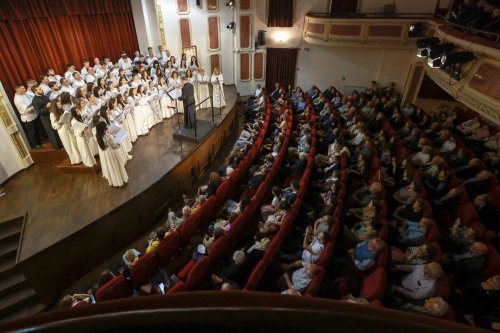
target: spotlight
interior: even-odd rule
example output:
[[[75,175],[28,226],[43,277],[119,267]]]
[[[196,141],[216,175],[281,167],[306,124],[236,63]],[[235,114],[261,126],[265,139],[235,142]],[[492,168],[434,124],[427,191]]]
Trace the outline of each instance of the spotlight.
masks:
[[[423,28],[423,23],[421,22],[417,22],[411,25],[410,25],[409,29],[408,36],[414,38],[423,36],[422,30]]]
[[[455,46],[451,43],[444,43],[442,44],[434,45],[430,46],[430,50],[428,56],[431,59],[441,58],[442,54],[445,53],[449,52],[453,50]]]
[[[441,56],[441,62],[442,66],[448,66],[452,64],[465,63],[471,61],[475,58],[474,53],[465,51],[460,51],[462,52],[447,53],[449,54],[445,53]]]
[[[235,29],[236,25],[234,21],[230,23],[225,27],[229,30],[232,31],[236,30]]]
[[[226,6],[230,7],[234,7],[236,3],[235,2],[237,1],[233,0],[230,0],[230,1],[226,3]]]
[[[438,44],[440,41],[438,37],[431,37],[429,38],[417,39],[417,41],[416,43],[418,48],[424,48],[428,47],[432,45]]]

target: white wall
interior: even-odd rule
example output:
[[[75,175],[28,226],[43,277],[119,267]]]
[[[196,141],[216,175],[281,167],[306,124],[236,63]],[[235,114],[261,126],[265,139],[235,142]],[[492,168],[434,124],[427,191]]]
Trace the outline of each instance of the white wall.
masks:
[[[339,90],[343,91],[344,86],[369,86],[371,80],[377,81],[381,87],[392,81],[396,83],[397,90],[402,91],[414,56],[413,52],[405,50],[388,50],[376,49],[348,48],[314,45],[309,44],[304,42],[298,56],[298,71],[296,77],[296,84],[307,90],[312,84],[316,84],[319,88],[323,89],[333,84]],[[304,48],[309,48],[311,51],[305,51]]]

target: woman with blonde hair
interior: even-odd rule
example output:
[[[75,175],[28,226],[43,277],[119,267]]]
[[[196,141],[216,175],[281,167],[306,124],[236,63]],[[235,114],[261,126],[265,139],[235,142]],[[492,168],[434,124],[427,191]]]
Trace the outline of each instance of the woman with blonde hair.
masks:
[[[213,106],[217,108],[222,108],[226,106],[226,105],[223,86],[224,81],[223,76],[218,66],[217,65],[214,69],[211,79],[211,82],[213,86]]]

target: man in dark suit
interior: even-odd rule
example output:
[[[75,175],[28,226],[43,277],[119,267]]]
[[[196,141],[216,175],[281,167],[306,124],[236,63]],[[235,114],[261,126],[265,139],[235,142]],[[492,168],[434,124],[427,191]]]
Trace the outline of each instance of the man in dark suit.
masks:
[[[194,88],[192,84],[188,82],[187,76],[182,75],[181,80],[183,85],[182,90],[182,94],[178,99],[183,101],[184,111],[184,128],[189,129],[196,127],[195,120],[195,106]]]

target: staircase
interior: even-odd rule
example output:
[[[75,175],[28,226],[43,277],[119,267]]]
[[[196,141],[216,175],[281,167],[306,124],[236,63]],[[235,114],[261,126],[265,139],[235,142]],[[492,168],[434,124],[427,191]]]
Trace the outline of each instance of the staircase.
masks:
[[[29,286],[24,276],[16,266],[16,261],[23,225],[25,215],[21,215],[16,217],[10,218],[0,223],[0,322],[3,322],[35,314],[46,307],[39,301],[35,291]]]

